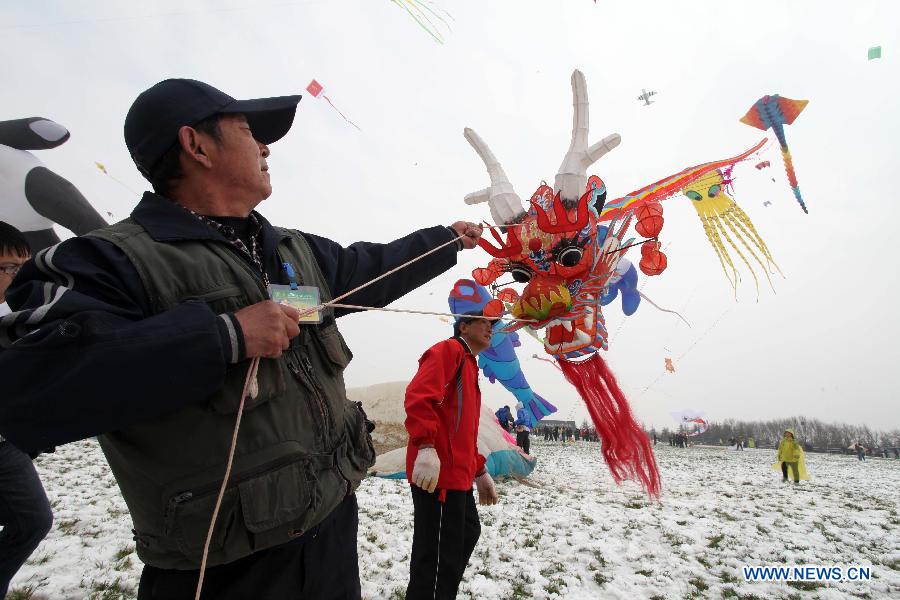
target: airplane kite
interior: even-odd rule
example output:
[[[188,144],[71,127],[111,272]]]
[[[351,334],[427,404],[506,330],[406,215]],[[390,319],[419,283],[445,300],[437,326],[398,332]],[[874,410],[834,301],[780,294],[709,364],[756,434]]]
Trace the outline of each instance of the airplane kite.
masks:
[[[648,91],[642,88],[642,93],[637,99],[644,102],[646,107],[653,103],[649,98],[654,95],[656,95],[656,91]]]

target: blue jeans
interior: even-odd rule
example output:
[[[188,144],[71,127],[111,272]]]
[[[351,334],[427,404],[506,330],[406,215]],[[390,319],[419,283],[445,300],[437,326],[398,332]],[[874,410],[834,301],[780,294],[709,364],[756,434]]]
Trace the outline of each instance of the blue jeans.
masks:
[[[51,529],[53,518],[51,508],[36,470],[29,456],[14,447],[11,443],[4,441],[0,443],[0,525],[3,529],[0,533],[0,599],[5,596],[10,582],[14,575]]]

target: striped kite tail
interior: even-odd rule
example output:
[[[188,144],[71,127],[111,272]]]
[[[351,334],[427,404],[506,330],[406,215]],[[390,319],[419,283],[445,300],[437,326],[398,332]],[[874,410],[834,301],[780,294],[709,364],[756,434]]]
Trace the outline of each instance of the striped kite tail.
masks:
[[[789,183],[796,199],[804,212],[808,214],[808,211],[800,192],[794,169],[790,152],[786,145],[781,145],[781,151]]]

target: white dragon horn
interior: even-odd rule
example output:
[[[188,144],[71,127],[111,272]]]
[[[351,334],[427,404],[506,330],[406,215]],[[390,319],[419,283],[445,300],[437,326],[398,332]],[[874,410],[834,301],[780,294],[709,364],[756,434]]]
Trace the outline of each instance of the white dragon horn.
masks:
[[[620,144],[622,138],[617,134],[612,134],[588,148],[587,144],[589,129],[589,105],[584,74],[576,69],[572,75],[573,104],[574,109],[572,137],[569,149],[564,158],[555,179],[554,192],[559,192],[562,200],[578,200],[584,192],[587,182],[587,169],[608,152]]]
[[[494,224],[501,225],[509,224],[526,212],[520,197],[516,194],[513,187],[499,162],[486,144],[475,131],[469,128],[464,128],[464,135],[466,139],[479,155],[486,166],[491,182],[491,186],[482,190],[468,194],[465,198],[466,204],[474,204],[488,201]]]

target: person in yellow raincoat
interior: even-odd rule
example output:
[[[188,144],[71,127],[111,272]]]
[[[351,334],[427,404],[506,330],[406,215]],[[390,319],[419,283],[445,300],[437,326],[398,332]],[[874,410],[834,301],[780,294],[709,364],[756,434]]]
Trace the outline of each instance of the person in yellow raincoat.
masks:
[[[802,448],[795,438],[795,434],[794,430],[789,428],[785,430],[783,438],[779,445],[777,453],[777,462],[771,466],[773,470],[781,470],[784,482],[788,482],[788,468],[792,471],[793,479],[795,484],[799,483],[799,479],[810,480],[805,467],[804,453]]]

